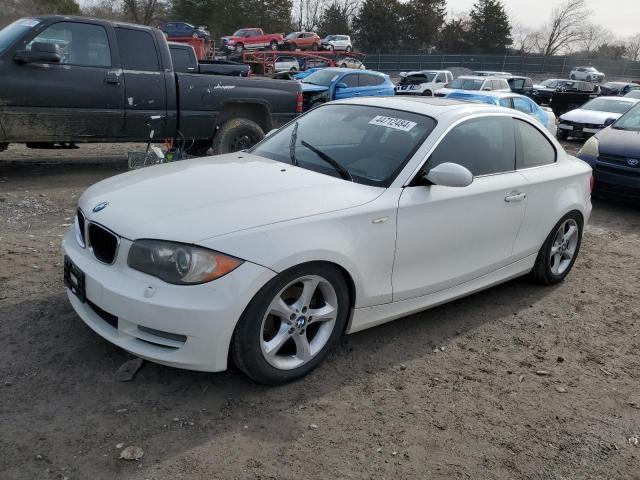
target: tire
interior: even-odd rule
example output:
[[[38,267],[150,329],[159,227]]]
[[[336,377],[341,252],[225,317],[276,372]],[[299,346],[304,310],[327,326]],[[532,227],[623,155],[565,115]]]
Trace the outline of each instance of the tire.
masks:
[[[568,136],[568,134],[565,130],[558,128],[556,134],[557,138],[560,140],[567,140]]]
[[[425,92],[423,92],[422,96],[426,96],[429,97],[433,96],[433,93],[429,90],[425,90]]]
[[[220,126],[213,139],[212,148],[214,155],[235,152],[249,148],[254,145],[264,137],[264,133],[258,124],[249,119],[241,118],[235,118],[226,121]]]
[[[575,80],[575,76],[573,73],[571,76],[570,74],[570,79],[573,80]]]
[[[270,49],[275,51],[276,50],[278,49],[278,45],[277,41],[273,40],[272,40],[269,45]]]
[[[283,384],[307,375],[323,361],[342,335],[348,318],[349,304],[348,288],[344,277],[337,267],[322,263],[307,263],[282,272],[265,285],[251,301],[240,318],[233,335],[231,347],[232,360],[239,369],[256,382],[269,385]],[[323,320],[315,321],[311,312],[326,310]],[[277,344],[270,347],[269,342]]]
[[[241,43],[237,43],[235,47],[235,52],[238,53],[242,53],[244,50],[244,45]]]
[[[352,51],[352,47],[351,46],[347,46],[345,50],[348,54],[349,53]]]
[[[344,63],[340,65],[340,68],[347,68],[347,65]]]
[[[591,76],[587,76],[586,79],[587,82],[592,82],[592,78]]]
[[[578,212],[574,211],[564,216],[553,228],[549,234],[539,252],[531,274],[538,282],[548,285],[559,283],[566,277],[571,270],[577,258],[581,244],[583,229],[583,218]]]

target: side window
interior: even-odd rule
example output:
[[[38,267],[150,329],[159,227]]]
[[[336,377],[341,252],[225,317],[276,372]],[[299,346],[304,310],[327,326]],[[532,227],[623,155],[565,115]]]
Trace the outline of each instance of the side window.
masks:
[[[502,98],[499,100],[500,106],[507,108],[513,108],[511,103],[511,99],[509,98]]]
[[[519,137],[519,150],[517,160],[517,169],[551,164],[556,161],[556,153],[555,149],[545,136],[536,128],[524,121],[515,119],[516,132]]]
[[[344,76],[341,81],[341,82],[346,84],[349,88],[357,87],[359,86],[358,81],[358,75],[356,74],[350,74],[345,76]]]
[[[448,162],[457,163],[469,169],[475,176],[500,173],[513,171],[515,167],[515,144],[512,117],[490,116],[468,120],[460,124],[450,131],[435,149],[428,161],[426,167],[430,169],[442,163]]]
[[[524,80],[522,79],[516,79],[511,82],[511,88],[514,89],[522,89],[524,85]]]
[[[531,79],[527,78],[525,81],[524,85],[526,88],[533,87],[533,83]]]
[[[61,56],[61,64],[97,67],[111,67],[111,54],[105,28],[99,25],[71,22],[59,22],[48,27],[36,37],[25,47],[29,51],[32,44],[37,42],[53,44],[57,45]]]
[[[190,71],[188,69],[191,65],[190,58],[188,53],[188,49],[184,48],[176,47],[170,47],[170,52],[171,54],[174,71],[183,73],[187,73]]]
[[[532,113],[532,110],[531,105],[526,99],[518,97],[514,97],[513,99],[514,109],[526,113]]]
[[[159,71],[159,64],[156,47],[153,38],[149,32],[140,30],[136,30],[125,28],[116,28],[116,35],[118,42],[119,51],[123,69],[127,70],[142,71]]]

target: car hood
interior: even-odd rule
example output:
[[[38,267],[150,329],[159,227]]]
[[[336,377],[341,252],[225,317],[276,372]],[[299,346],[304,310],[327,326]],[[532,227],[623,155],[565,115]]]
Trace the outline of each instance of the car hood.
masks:
[[[622,114],[607,112],[602,112],[590,110],[577,109],[561,115],[560,119],[575,122],[600,125],[603,124],[609,118],[619,118]]]
[[[616,129],[611,127],[607,127],[596,134],[599,144],[598,149],[601,154],[606,154],[634,158],[640,158],[640,132]]]
[[[321,92],[326,91],[330,88],[329,87],[307,83],[301,82],[301,87],[303,92]]]
[[[183,161],[145,168],[118,175],[93,185],[80,198],[79,205],[88,219],[101,224],[127,239],[151,238],[193,243],[216,236],[269,224],[350,208],[372,201],[383,192],[385,188],[366,186],[246,153],[239,153]],[[95,213],[91,210],[101,202],[108,202],[106,208]]]

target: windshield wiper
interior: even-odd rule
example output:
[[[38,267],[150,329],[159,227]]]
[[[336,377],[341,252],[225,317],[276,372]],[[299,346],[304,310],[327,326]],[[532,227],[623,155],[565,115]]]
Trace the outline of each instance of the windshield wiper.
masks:
[[[343,179],[347,180],[354,181],[352,176],[346,168],[341,165],[335,160],[325,153],[303,140],[301,144],[315,153],[318,157],[322,159],[328,163],[340,174]]]
[[[297,166],[299,165],[295,154],[295,146],[297,139],[298,126],[298,122],[296,121],[293,128],[291,135],[289,147],[289,154],[291,162],[291,164]]]

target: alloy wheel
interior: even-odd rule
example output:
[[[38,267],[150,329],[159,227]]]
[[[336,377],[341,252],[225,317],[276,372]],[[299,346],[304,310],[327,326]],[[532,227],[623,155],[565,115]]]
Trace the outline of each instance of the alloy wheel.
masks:
[[[561,275],[570,267],[577,248],[579,237],[579,229],[575,219],[569,218],[560,225],[554,237],[550,252],[550,266],[551,272],[555,275]]]
[[[306,364],[322,351],[332,335],[338,314],[338,299],[335,289],[329,281],[319,275],[307,275],[295,279],[278,292],[269,305],[262,321],[260,343],[263,356],[270,365],[281,370],[291,370]]]

